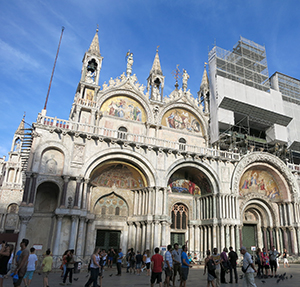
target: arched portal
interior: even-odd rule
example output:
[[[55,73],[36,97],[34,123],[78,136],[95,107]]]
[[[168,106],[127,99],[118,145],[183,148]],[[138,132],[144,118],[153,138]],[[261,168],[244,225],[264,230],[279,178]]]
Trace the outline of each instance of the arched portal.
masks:
[[[253,247],[257,248],[258,247],[262,248],[263,247],[269,248],[274,245],[277,249],[281,248],[278,245],[278,241],[276,238],[276,233],[274,228],[276,224],[275,216],[275,212],[268,202],[264,201],[266,200],[252,198],[245,204],[242,215],[241,219],[243,224],[242,231],[242,235],[241,242],[243,246],[247,247],[248,250],[253,250]]]

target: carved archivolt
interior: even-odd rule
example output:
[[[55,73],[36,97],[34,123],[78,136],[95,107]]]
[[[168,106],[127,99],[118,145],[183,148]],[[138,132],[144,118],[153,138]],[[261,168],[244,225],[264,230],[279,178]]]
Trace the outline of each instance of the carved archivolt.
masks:
[[[232,176],[231,189],[233,193],[239,193],[239,183],[242,176],[248,167],[252,164],[266,163],[274,167],[284,178],[294,198],[297,197],[298,199],[299,191],[299,187],[297,183],[296,179],[291,172],[284,162],[277,157],[271,154],[267,153],[258,152],[254,152],[245,156],[240,160],[235,169]]]

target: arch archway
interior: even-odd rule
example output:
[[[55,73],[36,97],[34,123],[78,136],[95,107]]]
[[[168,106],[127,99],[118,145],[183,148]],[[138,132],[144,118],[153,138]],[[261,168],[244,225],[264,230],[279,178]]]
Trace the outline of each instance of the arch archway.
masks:
[[[35,212],[43,212],[41,213],[50,212],[54,212],[58,205],[59,189],[59,187],[53,182],[46,181],[39,185],[37,189],[36,197],[34,206]]]

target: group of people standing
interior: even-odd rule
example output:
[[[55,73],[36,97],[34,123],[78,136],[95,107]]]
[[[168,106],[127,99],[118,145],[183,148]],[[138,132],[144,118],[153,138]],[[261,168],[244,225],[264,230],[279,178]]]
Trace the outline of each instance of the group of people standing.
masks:
[[[29,287],[31,283],[34,273],[37,267],[38,258],[35,253],[35,248],[31,246],[30,251],[27,248],[30,240],[23,238],[20,244],[20,250],[16,253],[15,258],[15,266],[14,270],[10,270],[13,262],[13,245],[2,242],[0,253],[0,287],[3,287],[3,279],[10,274],[13,278],[13,286],[17,287],[21,286],[23,280],[25,287]],[[46,287],[48,286],[48,275],[52,269],[52,265],[53,261],[50,250],[48,249],[45,254],[42,262],[41,269],[43,276],[43,286]]]
[[[281,253],[276,250],[274,246],[272,246],[270,251],[266,250],[266,248],[262,248],[262,251],[259,247],[256,252],[256,262],[258,266],[258,276],[266,278],[276,276],[277,270],[279,266],[279,264],[278,260],[281,255]],[[288,254],[286,249],[284,249],[284,251],[282,255],[283,259],[283,264],[284,268],[289,267],[288,258]],[[270,270],[271,268],[271,272],[270,274]]]

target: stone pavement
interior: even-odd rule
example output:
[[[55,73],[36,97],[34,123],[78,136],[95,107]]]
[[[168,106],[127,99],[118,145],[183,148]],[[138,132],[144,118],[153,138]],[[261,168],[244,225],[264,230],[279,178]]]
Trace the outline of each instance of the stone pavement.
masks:
[[[102,283],[102,287],[116,287],[127,286],[131,287],[144,286],[150,286],[150,278],[146,276],[145,271],[139,276],[133,274],[127,273],[125,268],[122,269],[122,277],[115,276],[116,272],[116,268],[109,269],[105,268],[104,277]],[[277,279],[271,278],[267,279],[263,279],[263,283],[261,279],[256,279],[256,283],[257,287],[263,286],[266,287],[272,286],[283,287],[300,286],[300,264],[292,264],[290,268],[285,268],[281,265],[278,271],[279,275],[286,272],[286,275],[289,279],[277,283]],[[187,287],[194,286],[201,286],[206,287],[207,282],[206,280],[206,276],[203,276],[203,266],[197,265],[190,269],[190,271],[187,283]],[[86,270],[81,270],[80,274],[74,274],[73,278],[78,278],[78,280],[73,282],[72,287],[83,287],[88,279],[88,274]],[[60,272],[54,272],[50,274],[49,281],[49,287],[58,287],[61,281]],[[42,280],[42,276],[35,272],[32,282],[31,287],[43,287]],[[221,287],[225,286],[230,287],[243,286],[242,279],[239,279],[239,284],[221,284]],[[13,279],[9,278],[4,280],[4,287],[13,287],[12,280]],[[242,274],[239,267],[239,278]],[[177,281],[175,286],[179,286],[179,282]],[[21,287],[25,287],[23,283]],[[112,277],[108,275],[113,274]],[[159,286],[155,284],[154,287]],[[293,278],[290,278],[291,274]],[[228,277],[229,282],[229,274]]]

